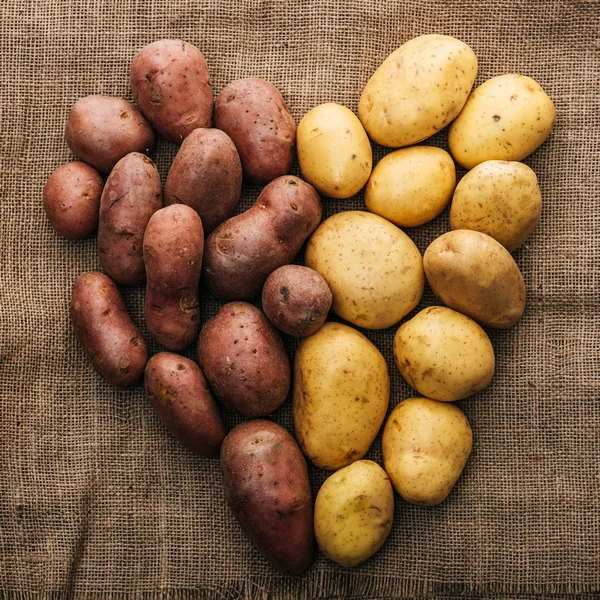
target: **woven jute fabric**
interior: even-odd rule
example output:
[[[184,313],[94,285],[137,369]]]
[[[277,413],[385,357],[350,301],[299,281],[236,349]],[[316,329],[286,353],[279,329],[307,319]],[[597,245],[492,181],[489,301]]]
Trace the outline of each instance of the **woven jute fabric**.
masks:
[[[9,597],[169,598],[276,599],[514,597],[598,598],[600,593],[600,354],[599,162],[600,5],[595,1],[328,0],[287,2],[276,0],[1,0],[0,5],[0,397],[0,594]],[[131,98],[127,70],[136,51],[154,39],[179,38],[198,45],[207,58],[215,94],[233,79],[255,75],[269,80],[280,89],[297,122],[306,111],[320,103],[333,100],[355,111],[361,90],[373,71],[391,51],[418,34],[452,34],[471,45],[480,60],[477,84],[500,73],[520,73],[534,77],[554,100],[559,119],[548,141],[525,161],[538,175],[544,199],[542,221],[530,240],[514,255],[526,280],[528,299],[525,315],[514,329],[489,332],[496,351],[496,373],[490,388],[458,404],[472,423],[475,447],[462,476],[446,502],[435,508],[413,507],[397,497],[394,525],[387,543],[374,557],[353,570],[342,569],[319,555],[305,575],[291,579],[274,572],[247,540],[224,503],[219,461],[198,457],[180,447],[155,416],[140,387],[124,392],[111,387],[93,371],[74,335],[67,315],[72,282],[80,272],[99,269],[96,239],[73,243],[58,236],[45,218],[41,200],[44,181],[56,167],[72,158],[62,136],[69,108],[80,97],[95,93]],[[392,381],[391,407],[414,394],[398,373],[391,354],[394,329],[366,333],[387,358]],[[421,250],[449,227],[447,211],[428,225],[408,232]],[[125,289],[123,295],[135,321],[149,341],[143,318],[143,289]],[[164,181],[176,147],[161,140],[154,155]],[[326,216],[343,209],[364,209],[363,196],[344,201],[324,201]],[[272,418],[293,432],[290,399]],[[202,321],[214,314],[220,305],[202,292]],[[260,188],[245,185],[240,210],[250,207]],[[310,467],[311,484],[315,495],[327,474]],[[366,457],[381,462],[380,435]],[[426,143],[446,147],[446,130]],[[223,415],[229,428],[241,419],[227,410]],[[436,302],[428,288],[420,308]],[[285,338],[290,358],[298,342]],[[374,147],[376,160],[389,151]]]

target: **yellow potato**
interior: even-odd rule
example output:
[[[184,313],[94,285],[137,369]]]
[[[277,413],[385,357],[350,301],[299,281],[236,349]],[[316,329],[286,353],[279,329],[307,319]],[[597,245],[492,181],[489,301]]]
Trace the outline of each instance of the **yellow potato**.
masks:
[[[495,328],[507,328],[513,326],[521,317],[525,308],[526,292],[523,277],[511,254],[498,242],[486,234],[463,229],[447,232],[433,241],[425,252],[423,263],[427,279],[434,293],[445,305],[466,315],[487,326]]]
[[[536,175],[532,169],[520,162],[491,160],[481,163],[466,174],[461,180],[455,190],[450,211],[450,224],[452,229],[467,229],[479,231],[494,238],[512,252],[521,246],[532,233],[541,218],[542,198]]]
[[[487,160],[520,161],[537,149],[549,135],[555,122],[556,112],[552,101],[536,81],[523,75],[510,74],[495,77],[485,82],[472,92],[463,110],[451,126],[449,130],[448,140],[451,153],[456,161],[466,168],[470,169]]]
[[[306,265],[320,273],[327,282],[332,292],[333,298],[332,311],[352,324],[369,329],[386,328],[398,322],[416,306],[422,297],[424,285],[422,258],[418,249],[407,235],[387,220],[371,213],[359,211],[344,211],[335,214],[323,222],[308,241],[305,258]]]
[[[394,502],[393,490],[388,476],[378,464],[368,460],[359,460],[351,465],[337,471],[325,481],[319,491],[315,501],[314,520],[315,535],[320,551],[327,557],[343,567],[354,567],[368,559],[383,545],[389,534],[393,522]]]
[[[451,156],[441,148],[424,146],[416,146],[395,151],[387,155],[375,166],[365,190],[365,202],[368,210],[383,217],[401,227],[416,227],[433,219],[441,213],[451,198],[456,184],[456,170]]]
[[[372,167],[372,149],[367,135],[362,125],[354,113],[344,106],[333,103],[326,103],[315,107],[302,118],[297,130],[297,151],[300,168],[304,179],[316,188],[322,196],[333,198],[348,198],[358,193],[368,180]]]
[[[450,123],[459,113],[466,102],[477,73],[477,59],[471,48],[463,42],[450,36],[432,34],[411,39],[387,57],[368,82],[362,93],[358,107],[358,115],[371,139],[384,146],[399,147],[411,145],[430,137]]]
[[[490,340],[485,332],[476,322],[462,314],[445,307],[435,306],[424,309],[411,319],[400,326],[395,336],[393,348],[396,363],[404,379],[423,396],[440,401],[456,401],[467,397],[485,388],[490,382],[493,376],[495,363],[494,351]]]
[[[383,422],[388,407],[390,384],[386,361],[376,347],[361,333],[343,324],[329,322],[324,324],[318,331],[301,342],[296,353],[294,368],[293,412],[296,437],[304,453],[317,467],[327,470],[335,470],[348,465],[364,456],[375,438]]]
[[[407,501],[413,504],[431,506],[443,502],[460,476],[471,451],[472,445],[472,433],[470,425],[466,417],[459,408],[454,405],[424,398],[410,398],[400,403],[391,413],[384,428],[382,443],[385,470],[389,476],[396,491]]]

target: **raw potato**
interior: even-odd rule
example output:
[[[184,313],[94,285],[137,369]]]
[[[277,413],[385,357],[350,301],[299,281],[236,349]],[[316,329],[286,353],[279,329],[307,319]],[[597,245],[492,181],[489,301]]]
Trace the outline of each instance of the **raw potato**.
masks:
[[[284,176],[275,180],[264,188],[251,209],[224,222],[206,240],[203,270],[203,277],[211,294],[220,299],[250,300],[258,296],[268,275],[279,267],[292,262],[307,238],[315,229],[320,222],[322,211],[320,199],[313,187],[295,176]]]
[[[252,305],[244,302],[231,302],[223,306],[216,315],[201,328],[198,347],[199,363],[215,395],[222,403],[247,417],[252,418],[269,415],[282,405],[286,398],[290,387],[290,365],[284,346],[279,336],[262,312]]]
[[[121,98],[97,95],[81,98],[71,109],[65,131],[65,139],[72,152],[80,159],[103,173],[109,173],[121,158],[132,152],[148,154],[153,150],[155,142],[154,132],[144,117],[133,104]]]
[[[100,204],[98,238],[99,259],[103,270],[117,283],[123,285],[142,285],[146,279],[143,255],[143,236],[150,217],[162,207],[160,176],[154,163],[146,155],[132,152],[120,160],[109,175],[103,191]]]
[[[466,174],[461,180],[455,190],[450,211],[450,224],[452,229],[467,229],[479,231],[494,238],[512,252],[524,244],[539,222],[542,208],[542,197],[535,172],[522,162],[494,161],[482,162]]]
[[[327,557],[343,567],[354,567],[371,557],[385,542],[390,532],[393,520],[394,504],[393,490],[388,476],[378,464],[368,460],[360,460],[335,472],[324,482],[317,495],[314,516],[316,538],[320,551]]]
[[[460,476],[472,449],[472,433],[470,425],[466,417],[459,408],[454,405],[423,398],[410,398],[400,403],[391,413],[384,428],[382,443],[385,470],[389,476],[396,491],[407,501],[413,504],[429,506],[437,505],[444,501]]]
[[[323,324],[331,307],[332,295],[327,283],[319,273],[307,267],[296,265],[286,265],[275,270],[267,279],[263,288],[262,297],[262,307],[268,319],[279,329],[290,335],[298,337],[305,337],[316,332]]]
[[[100,199],[104,183],[102,178],[96,170],[83,162],[76,161],[59,166],[49,177],[44,188],[43,197],[43,205],[48,218],[54,229],[61,235],[69,239],[84,239],[91,236],[96,230],[98,225]]]
[[[452,196],[456,183],[456,170],[451,156],[441,148],[424,146],[417,146],[412,148],[401,149],[386,155],[375,167],[365,190],[365,203],[368,210],[402,227],[417,227],[437,217],[443,210]]]
[[[360,211],[346,211],[335,214],[323,222],[310,239],[307,246],[305,259],[306,265],[320,273],[329,285],[333,295],[332,311],[352,324],[369,329],[383,329],[395,324],[418,305],[423,293],[424,279],[422,259],[418,249],[407,235],[388,221],[376,215]]]
[[[264,184],[289,173],[293,161],[296,130],[295,123],[280,92],[270,82],[257,78],[247,78],[232,82],[223,89],[217,98],[215,106],[215,126],[230,136],[238,150],[243,167],[244,178],[253,183]]]
[[[129,317],[125,304],[115,284],[106,275],[96,272],[88,272],[80,275],[74,282],[70,304],[70,315],[76,336],[90,359],[94,368],[106,381],[115,386],[124,388],[134,386],[141,380],[148,358],[147,347],[138,330]]]
[[[232,216],[239,202],[242,182],[242,169],[240,159],[234,144],[226,134],[216,129],[199,128],[191,132],[184,140],[171,166],[165,185],[165,205],[184,204],[193,208],[201,218],[206,236],[221,223]]]
[[[435,306],[424,309],[411,319],[400,326],[395,336],[393,348],[396,363],[404,379],[423,396],[440,401],[453,401],[465,398],[483,389],[489,385],[494,373],[495,360],[493,347],[486,333],[474,320],[448,308]]]
[[[526,291],[522,274],[510,253],[497,241],[483,233],[466,230],[449,231],[432,242],[425,252],[423,263],[427,279],[434,293],[445,305],[474,319],[483,325],[495,328],[507,328],[513,326],[523,314],[526,300]]]
[[[471,48],[463,42],[450,36],[431,34],[411,39],[387,57],[369,80],[362,93],[358,107],[358,115],[370,138],[381,145],[392,147],[402,147],[411,145],[430,137],[453,121],[464,106],[477,74],[477,59]]]
[[[367,135],[358,118],[346,107],[332,102],[316,106],[303,117],[298,127],[297,138],[298,160],[303,177],[317,189],[323,196],[333,198],[348,198],[358,193],[368,181],[372,167],[372,149]]]
[[[296,353],[294,368],[293,412],[296,438],[304,453],[317,467],[327,470],[336,470],[360,459],[367,453],[383,422],[389,402],[390,383],[386,361],[377,348],[361,333],[343,324],[329,322],[324,324],[316,333],[301,342]]]
[[[448,141],[451,153],[456,161],[469,170],[487,160],[521,161],[540,146],[551,132],[556,118],[556,112],[552,101],[536,81],[523,75],[509,74],[492,78],[481,85],[472,92],[464,108],[449,130]]]
[[[133,59],[130,72],[130,84],[134,99],[144,114],[159,133],[171,142],[179,143],[196,128],[207,128],[211,126],[213,106],[213,99],[208,68],[202,52],[195,46],[180,40],[158,40],[142,48]]]
[[[262,420],[255,420],[240,424],[227,435],[221,449],[221,464],[226,502],[246,534],[272,565],[276,569],[287,575],[298,575],[306,570],[312,561],[315,547],[314,538],[312,497],[306,462],[297,444],[287,431],[273,422]]]
[[[144,380],[147,398],[169,431],[186,447],[203,456],[217,456],[226,433],[218,408],[199,367],[192,361],[176,354],[162,352],[153,356],[146,365]]]
[[[148,223],[143,240],[143,255],[146,268],[147,282],[145,301],[145,310],[146,322],[149,332],[156,341],[169,350],[181,351],[189,346],[197,339],[199,328],[199,311],[198,288],[200,278],[204,244],[204,237],[201,219],[193,209],[184,205],[172,205],[155,212]]]

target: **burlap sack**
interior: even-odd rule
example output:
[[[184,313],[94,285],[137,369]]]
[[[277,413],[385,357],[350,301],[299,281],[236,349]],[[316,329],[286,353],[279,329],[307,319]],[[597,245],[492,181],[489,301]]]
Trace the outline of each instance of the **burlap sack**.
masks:
[[[600,591],[600,447],[598,198],[599,178],[599,4],[595,1],[376,1],[106,0],[1,0],[0,5],[0,224],[0,296],[3,310],[0,325],[0,595],[53,594],[57,597],[282,598],[418,598],[550,596],[599,598]],[[386,545],[375,557],[354,570],[344,570],[319,556],[304,577],[286,578],[274,572],[247,541],[224,504],[218,460],[200,459],[180,447],[157,420],[140,389],[114,390],[95,374],[74,338],[67,313],[71,283],[80,272],[99,268],[95,240],[72,243],[57,236],[45,218],[40,200],[45,180],[54,168],[72,158],[62,137],[69,108],[81,96],[96,93],[131,97],[127,70],[136,49],[159,38],[182,38],[198,45],[208,58],[215,94],[234,78],[260,75],[280,88],[297,122],[309,108],[323,101],[336,101],[356,110],[361,88],[385,56],[412,36],[434,32],[455,35],[471,45],[480,60],[478,83],[497,74],[517,72],[536,78],[556,103],[559,120],[549,140],[526,161],[538,174],[544,198],[543,220],[533,236],[515,256],[527,282],[528,306],[522,321],[512,330],[490,332],[498,355],[495,379],[487,390],[460,404],[474,427],[474,450],[461,479],[447,501],[434,509],[417,508],[397,499],[394,527]],[[395,369],[391,350],[392,330],[367,333],[388,359],[393,385],[392,406],[412,393]],[[448,213],[410,234],[421,250],[448,228]],[[125,290],[126,303],[146,336],[142,315],[143,289]],[[155,154],[164,180],[176,148],[162,141]],[[364,208],[362,195],[348,201],[325,201],[325,212]],[[292,431],[289,401],[273,418]],[[215,313],[219,304],[203,295],[203,320]],[[252,204],[259,188],[245,187],[243,208]],[[314,494],[326,475],[313,467],[311,477]],[[367,457],[382,461],[379,437]],[[441,132],[429,143],[446,146],[446,132]],[[232,413],[224,414],[229,427],[239,421]],[[435,302],[427,291],[421,307]],[[296,342],[286,341],[291,356]]]

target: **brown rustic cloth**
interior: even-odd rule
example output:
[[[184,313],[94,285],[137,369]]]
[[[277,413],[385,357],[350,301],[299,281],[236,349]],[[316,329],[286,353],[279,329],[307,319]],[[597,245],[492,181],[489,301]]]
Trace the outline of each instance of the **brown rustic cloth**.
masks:
[[[1,0],[0,5],[0,303],[0,596],[31,597],[37,593],[58,597],[285,598],[310,598],[600,597],[600,394],[599,243],[600,207],[599,4],[595,1],[330,0],[285,2],[276,0]],[[447,501],[435,508],[417,508],[397,498],[394,529],[378,555],[352,571],[342,569],[320,556],[302,578],[287,578],[275,573],[247,541],[224,504],[218,460],[202,459],[181,448],[158,422],[140,388],[125,392],[112,388],[94,373],[74,337],[67,314],[71,283],[80,272],[98,268],[95,239],[73,243],[57,236],[45,218],[40,201],[44,182],[54,168],[72,158],[61,135],[70,106],[81,96],[101,93],[131,98],[127,69],[137,49],[159,38],[180,38],[198,45],[206,55],[216,94],[232,79],[249,76],[266,77],[282,91],[297,122],[308,109],[321,102],[336,101],[356,111],[359,95],[370,74],[391,51],[413,36],[434,32],[455,35],[470,44],[480,60],[478,84],[494,75],[515,72],[535,77],[555,101],[559,118],[550,139],[526,161],[538,174],[544,198],[542,221],[532,238],[515,255],[527,281],[528,305],[522,321],[512,330],[490,332],[497,354],[496,376],[488,390],[460,403],[474,429],[474,450],[461,479]],[[367,333],[388,359],[392,380],[392,406],[412,394],[392,362],[393,329]],[[448,227],[447,211],[430,225],[408,232],[422,250]],[[125,290],[125,300],[147,338],[142,317],[143,289]],[[161,141],[155,155],[164,181],[175,148]],[[361,194],[350,201],[326,201],[326,215],[341,209],[364,209]],[[290,401],[273,418],[292,431]],[[216,312],[218,304],[203,294],[203,320]],[[311,481],[315,495],[326,474],[311,467]],[[241,208],[249,207],[259,190],[248,185]],[[380,437],[367,456],[381,462]],[[445,130],[427,143],[446,147]],[[234,414],[224,414],[229,427],[240,421]],[[428,290],[420,308],[435,302]],[[297,343],[285,339],[291,357]]]

